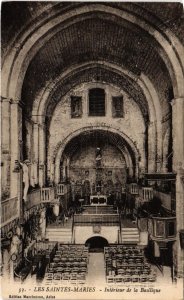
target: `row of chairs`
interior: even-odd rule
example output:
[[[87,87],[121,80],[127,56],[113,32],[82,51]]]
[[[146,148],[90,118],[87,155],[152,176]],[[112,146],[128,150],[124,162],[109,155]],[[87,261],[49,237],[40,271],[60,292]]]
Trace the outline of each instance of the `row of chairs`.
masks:
[[[119,246],[115,247],[116,246],[110,247],[106,247],[104,248],[104,252],[105,256],[109,256],[115,254],[119,254],[120,256],[123,255],[122,257],[127,256],[125,255],[130,256],[130,255],[134,257],[136,256],[141,257],[145,256],[144,255],[143,249],[141,249],[135,246],[133,247],[131,246],[129,247],[123,245]]]
[[[150,275],[154,272],[150,269],[145,270],[147,269],[140,270],[136,270],[136,267],[134,270],[130,269],[119,269],[115,270],[111,268],[107,268],[106,271],[107,269],[107,275],[124,275],[122,276],[127,275],[140,275],[138,276],[143,275]]]
[[[80,245],[65,245],[59,244],[57,250],[53,259],[53,261],[48,264],[45,276],[45,283],[48,284],[54,283],[55,284],[61,284],[70,282],[71,283],[82,283],[80,284],[85,283],[86,278],[88,269],[88,264],[89,256],[88,258],[89,253],[88,248],[84,246]]]
[[[136,257],[132,255],[131,257],[127,255],[128,256],[123,256],[119,254],[115,255],[116,256],[112,255],[105,255],[105,261],[111,261],[115,260],[117,262],[122,263],[126,263],[130,264],[132,263],[136,264],[143,263],[144,261],[144,257],[140,256],[142,257],[137,257],[136,255]]]
[[[130,283],[152,283],[156,281],[156,274],[144,275],[145,274],[141,275],[132,275],[134,276],[126,275],[119,275],[113,276],[115,275],[110,275],[106,276],[106,281],[108,284],[112,284],[117,283],[115,284],[120,284],[125,283],[123,284]]]
[[[71,283],[72,284],[85,284],[86,280],[86,273],[82,272],[78,274],[69,274],[66,272],[64,273],[57,273],[55,274],[51,273],[47,273],[45,277],[45,284],[48,285],[56,285],[65,284],[67,285]]]
[[[83,245],[66,244],[63,244],[59,243],[58,245],[58,249],[67,250],[77,250],[75,251],[85,250],[87,251],[88,249],[89,248]]]
[[[116,249],[116,246],[110,247],[105,247],[104,252],[106,272],[106,279],[107,283],[111,283],[132,282],[154,282],[156,279],[156,274],[149,263],[146,260],[143,254],[143,250],[134,245],[134,247],[130,246],[131,247],[125,246],[117,246],[118,249]],[[126,253],[127,251],[127,256],[120,253],[123,249]]]

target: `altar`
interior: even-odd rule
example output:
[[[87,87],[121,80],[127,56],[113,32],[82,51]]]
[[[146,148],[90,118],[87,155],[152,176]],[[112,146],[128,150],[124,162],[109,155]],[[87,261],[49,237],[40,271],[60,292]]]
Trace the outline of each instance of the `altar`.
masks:
[[[92,195],[94,196],[90,196],[90,205],[107,205],[107,196],[103,195]]]

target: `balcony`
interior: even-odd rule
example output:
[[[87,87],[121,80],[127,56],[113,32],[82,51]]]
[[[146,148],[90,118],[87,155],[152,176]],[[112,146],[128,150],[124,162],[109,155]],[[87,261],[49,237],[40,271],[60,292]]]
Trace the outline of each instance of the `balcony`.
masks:
[[[27,195],[27,209],[29,209],[35,206],[40,204],[41,202],[40,189],[37,189],[31,192]]]
[[[43,203],[47,203],[52,202],[55,198],[55,188],[53,187],[44,187],[46,188],[41,188],[40,193],[40,201]]]
[[[1,227],[3,227],[14,220],[19,217],[19,207],[18,198],[16,197],[12,198],[10,198],[5,200],[1,202],[1,207],[2,211],[1,216]]]

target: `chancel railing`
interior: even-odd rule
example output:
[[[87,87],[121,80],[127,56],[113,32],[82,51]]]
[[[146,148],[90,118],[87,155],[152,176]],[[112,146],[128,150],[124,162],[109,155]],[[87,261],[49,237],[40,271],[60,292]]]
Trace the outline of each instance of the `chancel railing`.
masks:
[[[19,217],[19,207],[18,198],[16,197],[12,198],[10,198],[5,200],[1,202],[1,227],[5,226],[6,225],[10,222],[14,220]]]
[[[89,214],[83,215],[79,214],[75,214],[74,217],[74,224],[77,225],[84,225],[84,226],[97,224],[104,225],[110,225],[108,226],[117,225],[118,227],[119,223],[119,215],[117,214],[104,215],[102,214]]]
[[[109,205],[105,206],[100,206],[96,205],[96,206],[83,205],[83,215],[86,214],[115,214],[117,212],[117,208],[116,210],[113,208],[114,207]]]

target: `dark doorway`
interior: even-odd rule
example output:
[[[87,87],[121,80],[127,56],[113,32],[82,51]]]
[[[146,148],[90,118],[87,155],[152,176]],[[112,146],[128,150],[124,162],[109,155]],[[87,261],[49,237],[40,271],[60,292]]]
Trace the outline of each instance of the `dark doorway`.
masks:
[[[104,251],[104,247],[108,246],[109,245],[107,240],[105,238],[97,236],[89,238],[84,245],[89,247],[89,252],[102,252]]]

